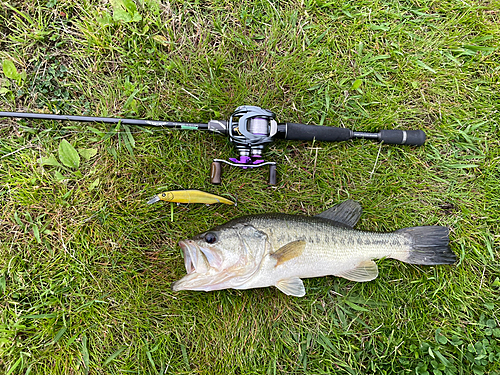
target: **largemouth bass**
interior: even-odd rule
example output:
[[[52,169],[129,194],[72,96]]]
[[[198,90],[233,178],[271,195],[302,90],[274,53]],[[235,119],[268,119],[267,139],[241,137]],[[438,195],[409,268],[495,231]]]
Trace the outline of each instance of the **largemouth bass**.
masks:
[[[378,269],[374,259],[393,258],[407,263],[425,265],[454,264],[456,257],[449,247],[449,228],[440,226],[424,226],[401,229],[391,233],[366,232],[353,229],[362,212],[360,204],[352,200],[348,200],[313,217],[281,214],[265,214],[241,217],[214,228],[191,239],[178,242],[183,252],[187,275],[173,285],[174,291],[185,290],[214,291],[228,288],[245,289],[275,286],[285,294],[300,297],[305,296],[305,289],[301,279],[331,275],[359,282],[371,281],[378,276]]]

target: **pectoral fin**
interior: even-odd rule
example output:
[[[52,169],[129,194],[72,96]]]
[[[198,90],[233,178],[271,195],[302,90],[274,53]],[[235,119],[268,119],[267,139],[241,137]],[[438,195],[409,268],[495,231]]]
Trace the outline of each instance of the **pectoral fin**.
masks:
[[[342,277],[352,281],[360,282],[364,282],[374,280],[378,275],[378,268],[376,263],[372,260],[368,260],[361,263],[355,268],[344,272],[340,274],[334,275],[337,276]]]
[[[287,295],[291,295],[297,297],[303,297],[305,294],[305,289],[303,283],[301,279],[297,277],[292,277],[292,278],[280,280],[275,286],[282,292]]]
[[[297,240],[299,241],[294,241],[287,244],[278,249],[278,250],[269,256],[273,257],[273,258],[277,259],[277,263],[276,263],[275,267],[281,264],[302,254],[306,246],[306,242],[302,240]]]

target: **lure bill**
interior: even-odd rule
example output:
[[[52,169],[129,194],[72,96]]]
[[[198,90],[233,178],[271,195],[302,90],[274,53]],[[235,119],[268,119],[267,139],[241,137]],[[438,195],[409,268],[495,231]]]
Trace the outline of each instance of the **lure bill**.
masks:
[[[200,203],[210,205],[210,204],[221,203],[231,205],[236,205],[233,201],[227,199],[220,196],[208,193],[198,190],[177,190],[173,191],[169,191],[161,193],[157,195],[150,199],[147,203],[151,204],[155,203],[159,201],[163,201],[179,203]]]

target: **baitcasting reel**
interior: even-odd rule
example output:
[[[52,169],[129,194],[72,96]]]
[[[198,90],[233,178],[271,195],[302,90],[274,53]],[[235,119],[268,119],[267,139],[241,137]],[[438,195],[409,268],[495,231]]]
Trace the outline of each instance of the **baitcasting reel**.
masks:
[[[273,142],[273,137],[278,133],[278,125],[275,119],[275,114],[268,110],[253,106],[239,106],[231,116],[228,122],[224,121],[210,121],[208,125],[209,130],[229,135],[230,141],[235,145],[240,157],[234,158],[229,158],[229,161],[221,159],[214,159],[211,165],[211,171],[210,176],[212,184],[221,184],[222,163],[243,169],[252,168],[256,168],[269,165],[269,175],[268,184],[272,185],[276,184],[276,162],[265,162],[262,155],[266,144]]]

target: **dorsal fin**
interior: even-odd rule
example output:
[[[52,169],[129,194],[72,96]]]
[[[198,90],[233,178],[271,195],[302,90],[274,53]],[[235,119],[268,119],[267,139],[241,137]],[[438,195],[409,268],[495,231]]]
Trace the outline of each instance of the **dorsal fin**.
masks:
[[[336,205],[315,216],[331,220],[345,225],[351,228],[355,226],[359,219],[362,213],[362,207],[358,202],[351,200],[346,201]]]

